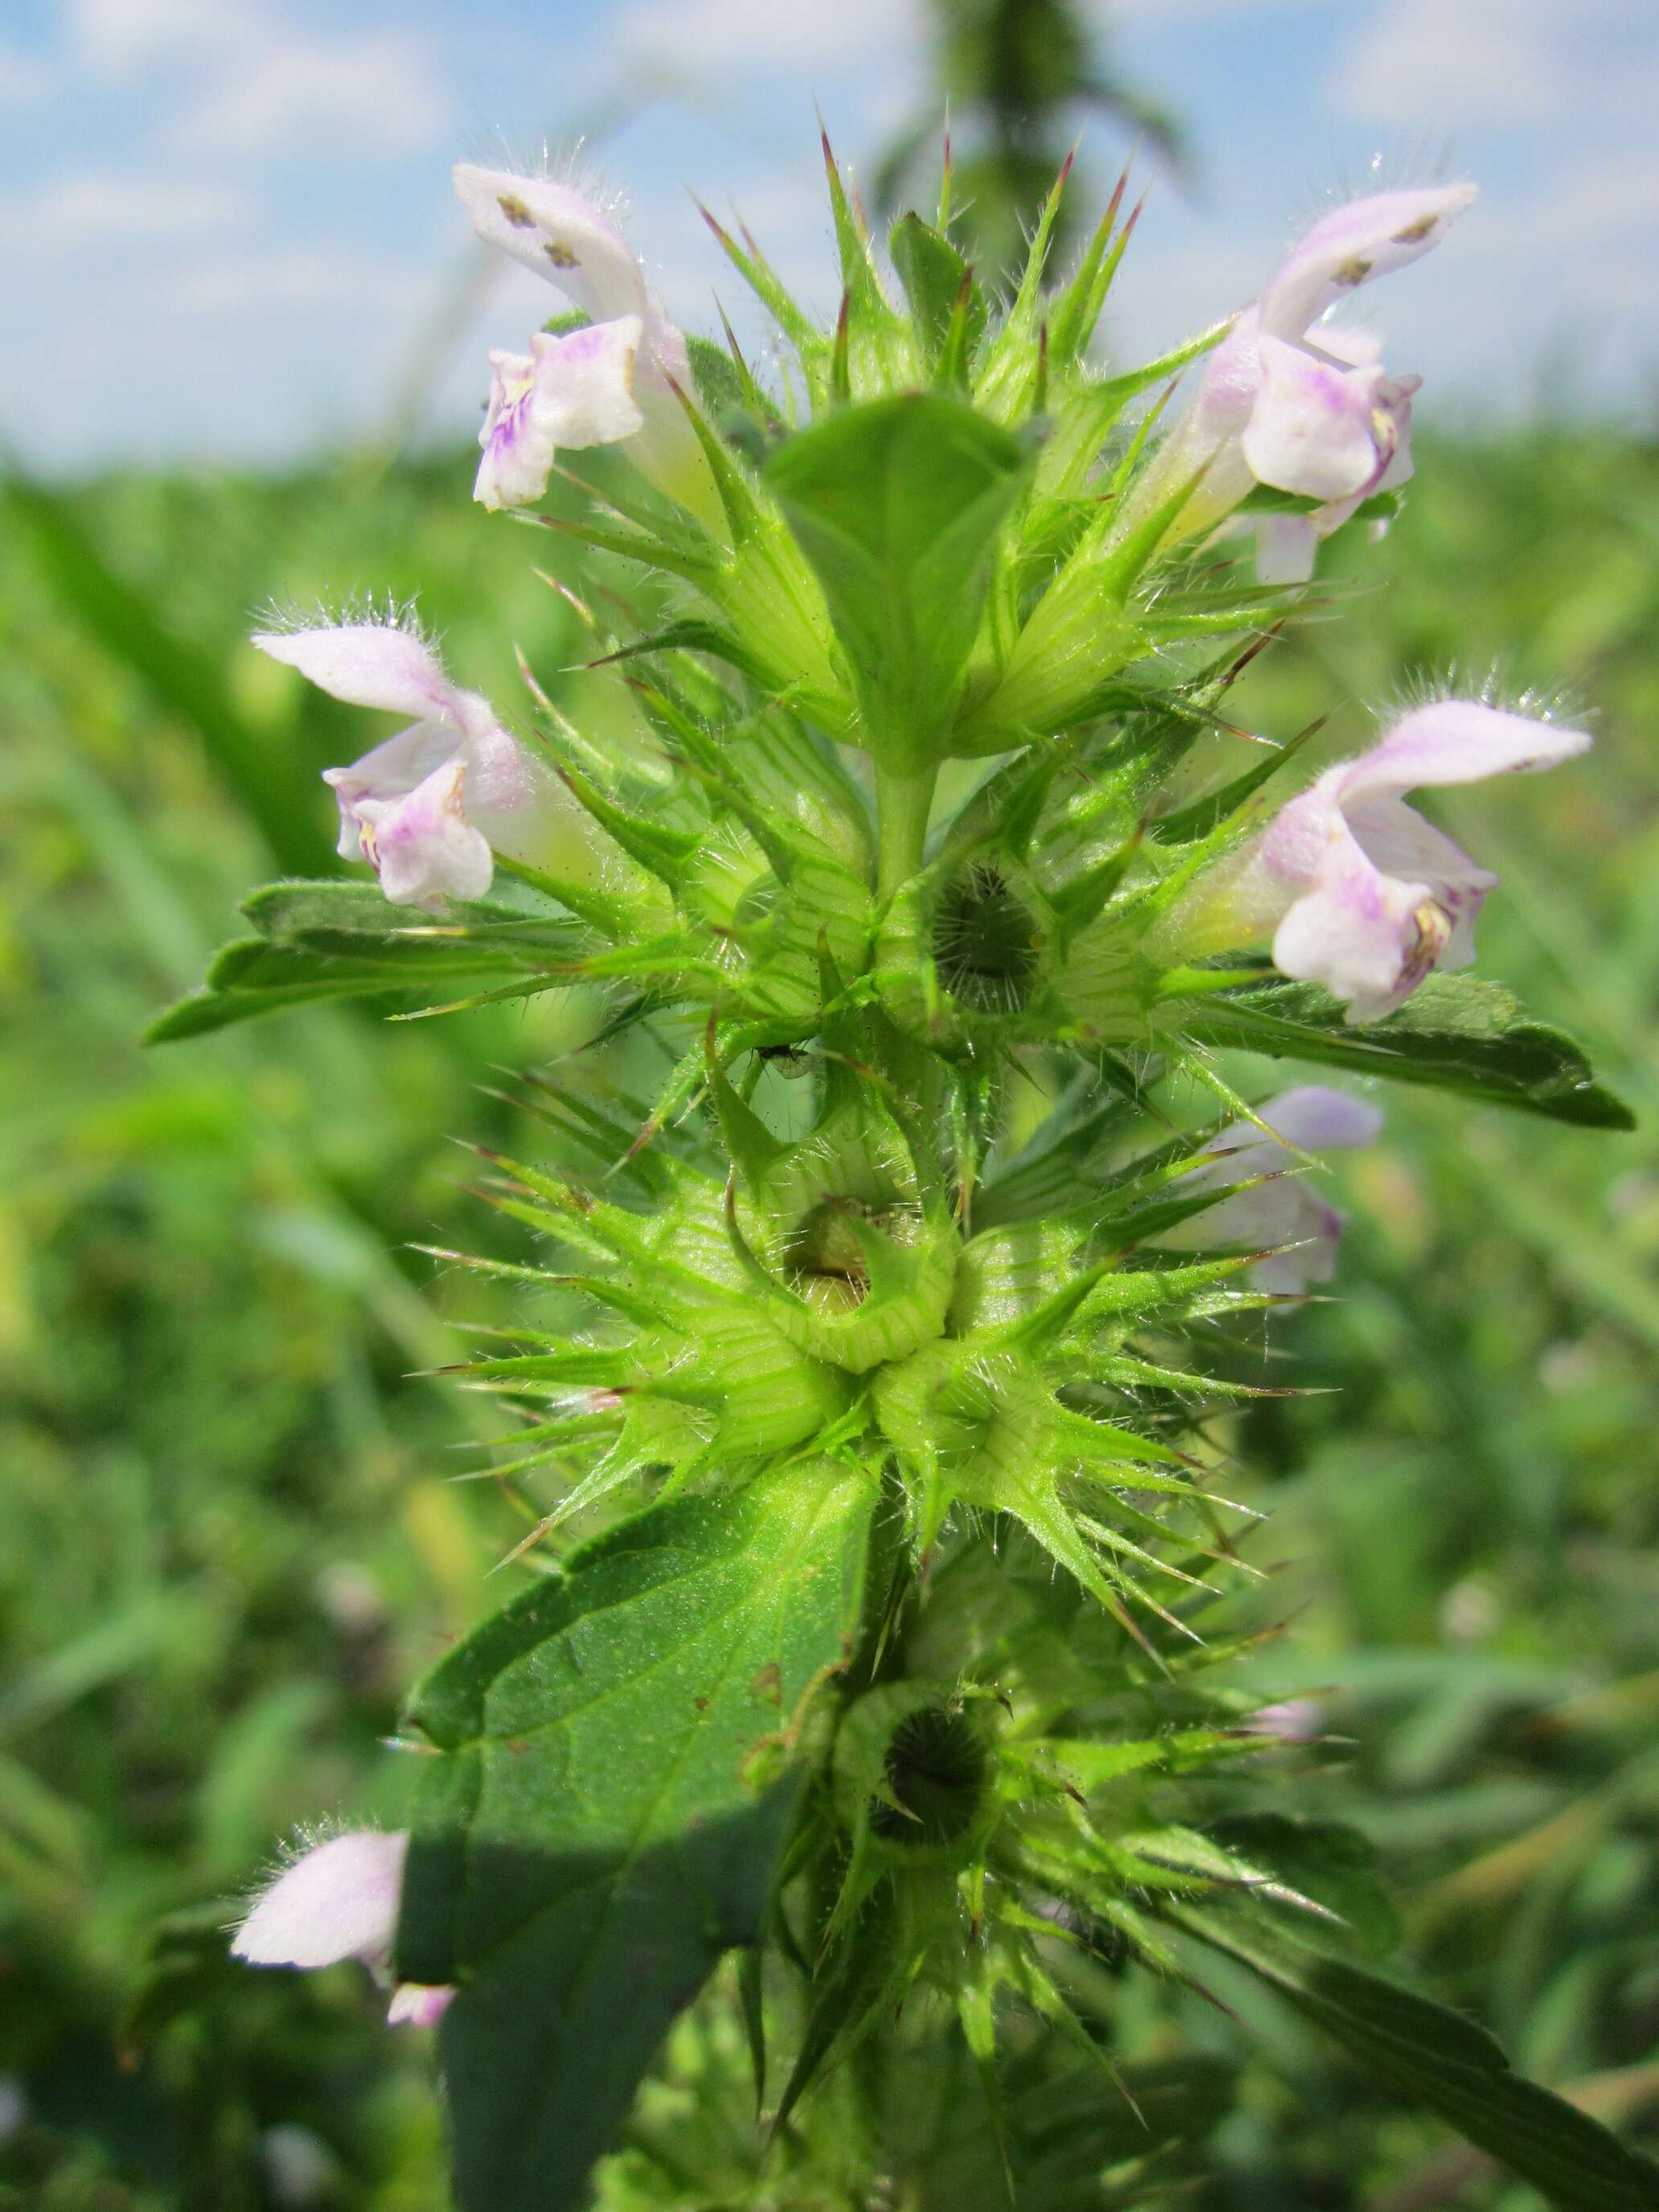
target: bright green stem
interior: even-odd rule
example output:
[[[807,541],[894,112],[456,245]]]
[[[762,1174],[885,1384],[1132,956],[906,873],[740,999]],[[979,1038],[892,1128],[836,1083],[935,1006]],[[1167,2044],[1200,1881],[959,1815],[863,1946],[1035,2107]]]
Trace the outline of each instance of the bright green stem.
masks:
[[[1164,971],[1155,986],[1153,995],[1158,1000],[1211,995],[1247,984],[1257,984],[1273,980],[1273,971],[1260,965],[1233,969],[1207,969],[1182,965]]]
[[[888,898],[921,869],[937,775],[935,764],[906,775],[878,763],[876,772],[878,816],[878,893]]]

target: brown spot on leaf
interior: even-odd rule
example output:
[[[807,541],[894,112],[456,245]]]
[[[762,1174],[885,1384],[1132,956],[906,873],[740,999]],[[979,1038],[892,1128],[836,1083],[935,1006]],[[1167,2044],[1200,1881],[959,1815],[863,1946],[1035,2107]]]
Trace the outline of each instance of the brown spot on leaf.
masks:
[[[708,1696],[698,1694],[694,1698],[694,1705],[699,1714],[705,1713],[708,1708],[709,1699]]]
[[[769,1662],[757,1671],[750,1685],[751,1695],[761,1700],[781,1705],[782,1698],[782,1680],[780,1665],[775,1662]]]

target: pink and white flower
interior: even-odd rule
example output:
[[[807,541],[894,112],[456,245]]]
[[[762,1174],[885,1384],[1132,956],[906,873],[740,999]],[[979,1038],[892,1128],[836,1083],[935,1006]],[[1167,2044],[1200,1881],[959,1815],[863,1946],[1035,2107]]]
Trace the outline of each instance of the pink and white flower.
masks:
[[[312,1846],[293,1860],[256,1898],[232,1941],[232,1954],[255,1965],[317,1969],[350,1960],[361,1961],[382,1981],[390,1980],[409,1839],[407,1832],[359,1830],[341,1832]],[[454,1994],[453,1988],[406,1984],[395,1988],[388,2020],[422,2026],[434,2026]]]
[[[1184,957],[1271,936],[1273,963],[1285,976],[1321,983],[1346,1002],[1351,1025],[1373,1021],[1395,1010],[1432,970],[1465,967],[1473,960],[1474,921],[1497,879],[1403,801],[1407,790],[1476,782],[1492,775],[1546,769],[1584,751],[1589,734],[1474,702],[1443,699],[1408,711],[1366,754],[1333,767],[1285,805],[1244,852],[1202,878],[1159,927],[1165,942],[1182,945]]]
[[[538,333],[527,355],[492,354],[494,379],[475,495],[489,507],[525,505],[543,495],[558,450],[619,441],[647,477],[683,505],[712,519],[720,513],[711,476],[678,393],[691,387],[684,334],[669,321],[625,235],[604,206],[566,181],[462,163],[454,171],[455,189],[479,236],[555,284],[592,319],[586,328],[557,337]]]
[[[1204,1164],[1181,1179],[1188,1188],[1220,1188],[1259,1177],[1268,1178],[1219,1201],[1185,1228],[1186,1239],[1205,1244],[1279,1247],[1250,1272],[1259,1288],[1292,1295],[1333,1279],[1344,1216],[1324,1200],[1306,1169],[1305,1156],[1362,1147],[1374,1142],[1383,1123],[1381,1111],[1364,1101],[1322,1085],[1305,1085],[1286,1091],[1260,1109],[1264,1128],[1241,1120],[1217,1138]]]
[[[386,899],[393,904],[439,905],[447,897],[479,898],[489,889],[497,852],[529,863],[544,856],[559,808],[554,781],[501,726],[487,700],[452,683],[434,647],[400,622],[359,621],[254,634],[252,644],[343,702],[409,715],[410,725],[349,766],[324,772],[340,807],[340,857],[371,862]]]
[[[1365,500],[1409,478],[1411,402],[1421,379],[1392,375],[1381,365],[1379,343],[1364,332],[1328,328],[1321,320],[1336,304],[1370,281],[1415,261],[1431,248],[1477,195],[1470,185],[1372,194],[1337,209],[1313,227],[1209,358],[1197,398],[1164,447],[1143,499],[1167,498],[1176,483],[1203,473],[1178,525],[1182,537],[1208,529],[1225,518],[1256,483],[1321,502],[1307,514],[1273,518],[1263,540],[1269,580],[1297,580],[1310,574],[1316,542],[1346,522]]]
[[[483,453],[475,484],[475,498],[491,510],[531,504],[544,492],[558,449],[622,441],[642,431],[645,421],[633,393],[635,370],[643,326],[640,316],[631,314],[559,337],[535,332],[528,356],[492,350],[490,397],[480,441]]]

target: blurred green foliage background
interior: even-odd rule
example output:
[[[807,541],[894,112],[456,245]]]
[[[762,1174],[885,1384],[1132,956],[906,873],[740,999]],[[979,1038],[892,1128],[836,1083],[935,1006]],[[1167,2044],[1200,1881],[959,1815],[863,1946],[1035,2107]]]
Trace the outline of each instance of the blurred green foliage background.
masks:
[[[303,2204],[440,2212],[441,2134],[421,2037],[387,2033],[363,1976],[258,1974],[227,1963],[222,1930],[278,1835],[338,1811],[397,1818],[401,1763],[381,1751],[410,1678],[496,1593],[483,1582],[526,1510],[492,1483],[456,1483],[490,1409],[425,1372],[460,1356],[465,1325],[506,1318],[511,1297],[411,1248],[507,1249],[454,1140],[533,1146],[499,1073],[577,1051],[602,1018],[580,995],[403,1024],[325,1009],[147,1054],[144,1024],[197,980],[245,891],[276,870],[328,868],[331,811],[316,772],[366,748],[365,720],[306,690],[240,642],[253,610],[416,589],[461,680],[512,701],[515,640],[547,678],[590,649],[568,604],[540,577],[559,550],[471,507],[465,454],[377,469],[341,456],[288,477],[121,475],[64,493],[13,483],[0,514],[0,2207],[67,2212],[222,2212]],[[1353,1820],[1383,1847],[1413,1953],[1440,1990],[1494,2027],[1518,2065],[1659,2142],[1659,1498],[1651,1438],[1659,1414],[1659,442],[1544,423],[1514,434],[1425,437],[1406,515],[1382,546],[1337,545],[1325,611],[1261,658],[1235,697],[1241,720],[1278,738],[1328,712],[1333,747],[1361,741],[1368,710],[1424,669],[1557,687],[1596,714],[1597,751],[1571,772],[1458,797],[1439,816],[1504,882],[1483,921],[1483,969],[1577,1032],[1642,1118],[1636,1137],[1603,1139],[1435,1098],[1392,1097],[1384,1140],[1341,1176],[1352,1224],[1337,1297],[1217,1351],[1236,1374],[1329,1387],[1257,1407],[1226,1429],[1231,1490],[1272,1514],[1254,1557],[1274,1566],[1256,1616],[1291,1624],[1255,1663],[1283,1693],[1321,1693],[1299,1803]],[[1536,2201],[1373,2092],[1243,1988],[1217,1987],[1237,2018],[1189,2000],[1148,2000],[1146,2051],[1209,2050],[1239,2078],[1202,2156],[1204,2212],[1534,2207]],[[598,678],[559,678],[573,714],[599,713]]]

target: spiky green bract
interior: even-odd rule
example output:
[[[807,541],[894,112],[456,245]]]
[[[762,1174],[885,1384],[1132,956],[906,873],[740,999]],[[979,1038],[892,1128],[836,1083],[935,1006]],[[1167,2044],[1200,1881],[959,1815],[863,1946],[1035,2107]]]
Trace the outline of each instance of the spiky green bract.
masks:
[[[909,1556],[921,1562],[955,1510],[1009,1515],[1099,1600],[1163,1611],[1153,1543],[1185,1518],[1200,1547],[1212,1519],[1193,1462],[1162,1437],[1167,1412],[1149,1425],[1140,1401],[1150,1372],[1202,1396],[1201,1377],[1170,1376],[1151,1351],[1189,1321],[1274,1304],[1241,1279],[1254,1255],[1177,1261],[1156,1243],[1231,1193],[1183,1188],[1180,1179],[1206,1157],[1202,1134],[1083,1178],[1068,1208],[974,1230],[974,1126],[986,1105],[978,1080],[920,1049],[876,1009],[835,1016],[793,1089],[814,1097],[805,1132],[788,1143],[776,1136],[725,1068],[715,1024],[689,1055],[720,1146],[647,1145],[593,1103],[547,1088],[535,1103],[592,1159],[588,1178],[489,1156],[489,1194],[549,1242],[548,1287],[574,1290],[592,1304],[592,1324],[578,1336],[526,1330],[460,1371],[526,1411],[496,1474],[556,1482],[525,1545],[648,1475],[654,1487],[741,1486],[777,1458],[817,1450],[898,1476]],[[767,1063],[749,1053],[742,1086],[753,1091]],[[1066,1148],[1062,1128],[1037,1139]]]
[[[1182,1972],[1159,1925],[1166,1904],[1250,1887],[1316,1915],[1322,1908],[1210,1833],[1213,1777],[1264,1747],[1248,1725],[1250,1704],[1224,1686],[1221,1650],[1206,1650],[1172,1618],[1142,1644],[1126,1641],[1076,1587],[1060,1595],[1040,1550],[1016,1535],[1001,1551],[964,1535],[948,1543],[923,1582],[896,1595],[872,1657],[871,1677],[844,1681],[833,1747],[805,1805],[793,1861],[799,1877],[781,1895],[778,2013],[793,2025],[773,2125],[781,2124],[802,2094],[905,2005],[926,1994],[954,2011],[996,2109],[995,2024],[1006,2013],[1043,2020],[1108,2081],[1102,2050],[1085,2022],[1103,1996],[1095,1962],[1133,1954],[1165,1971]],[[799,2010],[788,2005],[789,1960],[812,1966]]]
[[[672,1063],[655,1097],[623,1096],[592,1066],[528,1080],[551,1133],[549,1160],[486,1158],[486,1194],[536,1240],[505,1272],[526,1296],[522,1323],[459,1373],[520,1411],[489,1468],[528,1519],[508,1559],[546,1578],[464,1639],[417,1699],[411,1724],[434,1755],[413,1825],[399,1962],[410,1975],[459,1985],[443,2030],[464,2212],[574,2211],[660,2037],[728,1947],[750,1947],[738,2002],[785,2166],[814,2146],[799,2201],[867,2206],[896,2137],[879,2078],[948,2017],[951,2081],[967,2063],[983,2096],[974,2136],[1059,2212],[1121,2202],[1088,2160],[1110,2136],[1109,1962],[1192,1975],[1192,1945],[1240,1901],[1376,1919],[1375,1895],[1327,1897],[1352,1847],[1237,1820],[1256,1737],[1201,1639],[1212,1582],[1247,1571],[1205,1417],[1249,1390],[1211,1381],[1190,1346],[1201,1325],[1268,1307],[1249,1250],[1204,1248],[1218,1133],[1258,1110],[1226,1050],[1325,1061],[1589,1125],[1622,1119],[1571,1042],[1478,982],[1437,977],[1389,1019],[1356,1031],[1323,992],[1276,981],[1259,950],[1183,936],[1193,884],[1255,833],[1300,739],[1248,748],[1225,712],[1230,688],[1297,604],[1170,544],[1191,484],[1137,502],[1164,386],[1220,329],[1142,368],[1103,374],[1090,347],[1132,227],[1115,201],[1067,279],[1048,270],[1061,178],[1010,301],[994,306],[948,228],[905,216],[892,235],[893,290],[833,158],[827,161],[843,295],[833,331],[817,330],[751,243],[716,233],[779,326],[786,365],[768,390],[738,354],[699,343],[684,403],[720,501],[718,526],[629,495],[541,521],[635,571],[661,615],[597,645],[592,665],[632,708],[629,738],[600,746],[527,667],[534,737],[567,789],[586,849],[501,865],[489,898],[416,915],[356,884],[280,885],[249,904],[253,927],[157,1033],[179,1036],[313,997],[389,996],[410,1011],[581,984],[611,994],[604,1036],[646,1024]],[[1071,2112],[1056,2168],[1024,2114],[1054,2089],[1065,2050],[1099,2094]],[[699,2202],[777,2203],[753,2142]],[[977,2204],[936,2154],[903,2203]],[[601,2203],[653,2203],[650,2159],[614,2169]],[[1476,2085],[1477,2140],[1502,2136]],[[830,2083],[832,2123],[799,2100]]]

